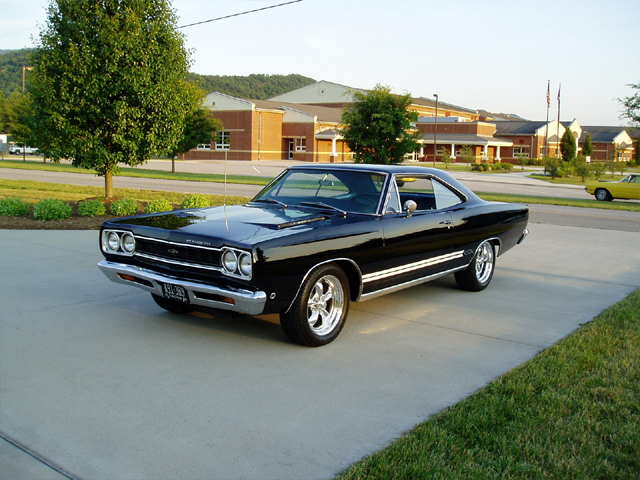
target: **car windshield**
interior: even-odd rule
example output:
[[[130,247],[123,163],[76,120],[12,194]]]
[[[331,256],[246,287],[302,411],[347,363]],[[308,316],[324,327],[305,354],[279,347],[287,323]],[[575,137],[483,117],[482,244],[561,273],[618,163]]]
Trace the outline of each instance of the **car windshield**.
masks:
[[[344,212],[373,214],[377,212],[386,175],[377,173],[367,172],[332,170],[319,171],[311,170],[291,170],[287,171],[256,196],[250,203],[269,203],[290,206],[301,206],[305,208],[316,208],[339,213]]]

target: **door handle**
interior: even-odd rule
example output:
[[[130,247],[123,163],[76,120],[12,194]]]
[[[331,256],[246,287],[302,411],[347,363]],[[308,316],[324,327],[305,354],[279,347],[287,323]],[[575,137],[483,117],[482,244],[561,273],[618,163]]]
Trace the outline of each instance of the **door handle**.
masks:
[[[447,220],[439,222],[440,225],[446,225],[448,229],[450,229],[454,226],[453,225],[451,220]]]

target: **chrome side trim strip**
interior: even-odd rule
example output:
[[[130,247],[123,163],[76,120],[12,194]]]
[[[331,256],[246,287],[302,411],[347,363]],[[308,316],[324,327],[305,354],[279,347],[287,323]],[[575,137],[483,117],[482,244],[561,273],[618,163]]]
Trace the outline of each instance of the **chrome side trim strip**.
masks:
[[[469,264],[452,269],[434,274],[424,277],[400,284],[389,287],[366,294],[361,295],[356,301],[360,302],[368,300],[391,293],[431,281],[444,276],[466,269]]]
[[[263,312],[267,299],[266,293],[262,291],[255,292],[238,288],[224,288],[175,278],[156,273],[150,270],[126,264],[117,263],[104,260],[97,265],[105,275],[114,282],[136,287],[162,297],[163,293],[162,287],[163,283],[182,286],[188,292],[190,304],[252,315],[259,315]]]
[[[375,281],[411,272],[417,270],[453,260],[461,258],[464,256],[464,251],[459,251],[449,254],[443,255],[429,259],[381,271],[363,275],[363,283]]]

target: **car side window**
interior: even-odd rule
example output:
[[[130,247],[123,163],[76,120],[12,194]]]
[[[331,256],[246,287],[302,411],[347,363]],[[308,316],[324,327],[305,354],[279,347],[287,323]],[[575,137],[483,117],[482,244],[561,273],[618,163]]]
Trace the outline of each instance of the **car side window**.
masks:
[[[454,192],[444,185],[437,181],[433,181],[433,187],[436,200],[436,209],[443,209],[451,207],[462,203],[462,199]]]
[[[413,200],[417,205],[416,212],[435,210],[439,210],[460,204],[463,200],[453,191],[435,179],[428,177],[397,176],[396,181],[398,189],[400,201],[400,205],[403,210],[406,200]]]
[[[388,193],[387,204],[385,211],[385,213],[399,213],[401,210],[397,187],[395,180],[395,178],[392,178]]]

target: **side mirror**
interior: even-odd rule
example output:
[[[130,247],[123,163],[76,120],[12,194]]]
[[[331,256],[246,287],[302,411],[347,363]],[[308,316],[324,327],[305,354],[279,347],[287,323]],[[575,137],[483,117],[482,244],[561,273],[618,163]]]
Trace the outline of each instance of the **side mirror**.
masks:
[[[415,212],[417,208],[417,203],[412,200],[408,200],[404,203],[403,207],[406,212],[407,212],[407,216],[410,217],[411,213]]]

